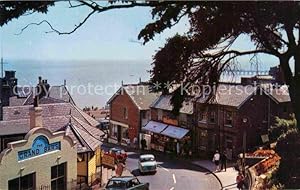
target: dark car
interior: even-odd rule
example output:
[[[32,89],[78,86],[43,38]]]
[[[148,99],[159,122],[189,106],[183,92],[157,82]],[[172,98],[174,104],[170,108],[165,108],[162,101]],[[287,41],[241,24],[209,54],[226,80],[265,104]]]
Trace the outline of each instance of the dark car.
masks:
[[[141,183],[136,177],[132,176],[123,176],[121,177],[114,177],[110,179],[109,180],[105,188],[105,190],[149,190],[149,183]]]
[[[127,154],[123,149],[119,148],[114,148],[116,147],[112,148],[109,150],[109,154],[113,156],[114,157],[116,161],[126,161],[127,157]]]

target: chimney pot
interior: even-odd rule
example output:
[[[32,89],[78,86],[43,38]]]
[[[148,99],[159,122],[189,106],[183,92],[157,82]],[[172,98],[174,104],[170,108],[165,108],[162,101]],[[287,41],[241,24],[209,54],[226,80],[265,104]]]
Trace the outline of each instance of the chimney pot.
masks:
[[[42,116],[42,108],[38,106],[38,96],[36,96],[34,100],[34,106],[30,108],[29,112],[30,118],[30,129],[38,127],[43,127]]]

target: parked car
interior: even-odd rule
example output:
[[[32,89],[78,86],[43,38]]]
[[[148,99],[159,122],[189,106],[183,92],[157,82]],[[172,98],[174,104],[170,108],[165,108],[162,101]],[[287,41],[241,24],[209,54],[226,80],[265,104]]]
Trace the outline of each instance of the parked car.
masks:
[[[114,148],[116,147],[112,148],[109,150],[109,154],[113,156],[116,161],[126,161],[127,157],[128,157],[126,152],[122,149],[120,148]]]
[[[151,154],[145,154],[140,156],[138,164],[139,164],[139,169],[142,174],[144,173],[153,172],[155,173],[157,168],[157,164],[155,158],[155,156]]]
[[[141,183],[136,177],[132,176],[122,176],[120,177],[114,177],[110,179],[109,180],[105,188],[105,190],[149,190],[149,183]]]

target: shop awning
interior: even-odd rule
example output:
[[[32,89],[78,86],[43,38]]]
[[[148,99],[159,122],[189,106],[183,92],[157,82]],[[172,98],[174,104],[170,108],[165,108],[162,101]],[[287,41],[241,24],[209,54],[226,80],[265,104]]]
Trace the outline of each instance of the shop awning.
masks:
[[[110,120],[111,125],[112,124],[121,126],[127,128],[129,127],[128,124],[122,123],[118,121]]]
[[[153,121],[149,121],[142,129],[142,130],[146,130],[154,133],[161,133],[167,126],[167,124],[162,123]]]
[[[182,139],[189,131],[188,129],[184,129],[184,128],[177,127],[170,125],[162,132],[160,133],[163,135],[168,136],[172,138],[178,139]]]

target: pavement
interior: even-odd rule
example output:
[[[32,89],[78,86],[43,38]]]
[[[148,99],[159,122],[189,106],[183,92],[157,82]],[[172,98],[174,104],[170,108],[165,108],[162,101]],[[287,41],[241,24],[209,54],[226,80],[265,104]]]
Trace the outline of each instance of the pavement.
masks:
[[[236,183],[236,177],[238,174],[238,173],[233,166],[229,166],[233,164],[228,164],[229,168],[228,166],[225,173],[224,169],[223,171],[216,171],[216,167],[214,163],[212,161],[208,160],[199,160],[197,161],[192,161],[193,164],[203,167],[212,172],[219,180],[221,184],[223,190],[237,190]]]

